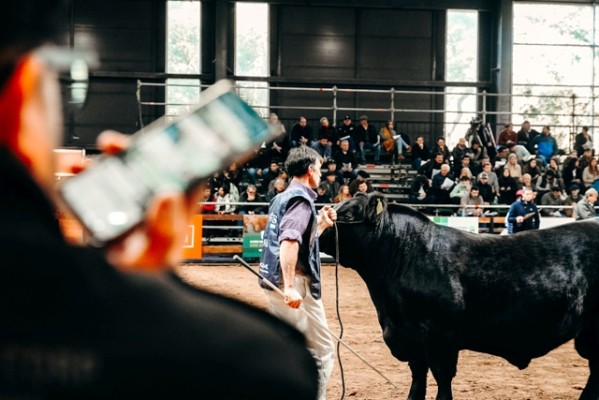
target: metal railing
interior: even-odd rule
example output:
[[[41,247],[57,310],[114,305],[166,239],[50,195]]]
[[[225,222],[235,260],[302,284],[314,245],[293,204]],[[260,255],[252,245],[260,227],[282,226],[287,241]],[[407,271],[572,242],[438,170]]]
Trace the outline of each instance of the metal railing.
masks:
[[[510,120],[517,124],[527,119],[540,130],[540,125],[551,125],[561,147],[569,149],[573,147],[574,134],[584,125],[588,126],[594,133],[595,119],[587,110],[594,110],[595,96],[580,96],[573,93],[560,95],[512,94],[496,94],[485,91],[468,91],[466,87],[461,91],[435,91],[384,89],[354,89],[333,87],[296,87],[235,85],[236,90],[243,96],[244,91],[252,90],[274,92],[305,92],[314,95],[310,102],[320,102],[322,105],[282,104],[256,104],[245,96],[247,101],[265,116],[269,111],[284,110],[321,111],[325,116],[332,116],[333,124],[344,114],[374,112],[381,115],[376,122],[382,122],[386,119],[399,120],[408,133],[418,134],[434,132],[434,136],[445,135],[451,147],[458,138],[464,135],[473,116],[478,115],[484,121],[496,121],[497,127]],[[201,91],[209,86],[205,84],[157,83],[137,80],[137,99],[142,119],[142,107],[192,106],[193,102],[169,103],[163,99],[146,98],[144,87],[194,87]],[[528,111],[522,112],[506,111],[490,108],[489,104],[496,104],[506,99],[510,105],[517,99],[528,99],[536,101],[551,99],[557,100],[566,105],[568,109],[549,112],[541,112],[531,103]],[[439,96],[456,96],[462,100],[470,98],[470,103],[478,105],[474,107],[461,106],[458,100],[456,108],[410,108],[397,106],[399,99],[404,103],[412,98],[417,100],[418,96],[429,96],[434,99]],[[380,107],[351,107],[339,105],[344,102],[355,104],[354,98],[346,101],[345,96],[368,95],[380,98]],[[435,115],[442,115],[441,122],[436,122]],[[439,103],[434,101],[429,101],[430,105]],[[403,117],[409,114],[409,119]]]

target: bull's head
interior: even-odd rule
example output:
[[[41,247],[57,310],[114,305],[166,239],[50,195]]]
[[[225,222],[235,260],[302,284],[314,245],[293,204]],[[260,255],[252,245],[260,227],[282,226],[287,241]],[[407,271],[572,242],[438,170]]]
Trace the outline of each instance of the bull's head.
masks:
[[[355,268],[368,260],[368,255],[377,244],[378,227],[387,210],[387,202],[382,194],[375,192],[368,195],[358,195],[336,206],[337,216],[337,221],[336,225],[338,233],[339,251],[339,261],[343,266]],[[337,257],[337,240],[334,227],[324,231],[320,238],[320,247],[322,251],[334,257]]]

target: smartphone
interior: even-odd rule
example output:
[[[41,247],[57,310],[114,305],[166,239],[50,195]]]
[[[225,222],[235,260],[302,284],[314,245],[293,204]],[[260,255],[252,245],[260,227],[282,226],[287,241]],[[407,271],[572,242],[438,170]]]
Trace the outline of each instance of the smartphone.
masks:
[[[190,112],[170,122],[163,117],[132,136],[132,143],[127,149],[115,155],[99,157],[90,168],[79,174],[64,180],[59,189],[60,196],[75,216],[92,236],[94,244],[101,245],[118,238],[142,222],[147,207],[157,192],[171,189],[186,191],[193,188],[203,180],[222,170],[232,162],[274,138],[266,122],[246,103],[233,92],[231,83],[223,79],[202,92],[199,104]]]

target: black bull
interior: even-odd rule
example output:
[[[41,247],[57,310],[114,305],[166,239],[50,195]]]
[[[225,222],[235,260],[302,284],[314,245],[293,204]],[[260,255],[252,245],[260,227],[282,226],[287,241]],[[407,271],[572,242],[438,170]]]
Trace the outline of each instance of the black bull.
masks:
[[[599,222],[589,221],[577,222],[541,231],[530,231],[511,236],[477,235],[434,224],[425,216],[412,208],[386,203],[383,196],[375,193],[368,196],[358,196],[341,204],[338,209],[339,264],[355,269],[365,282],[377,311],[385,342],[397,359],[408,362],[413,377],[408,399],[421,400],[425,398],[427,373],[430,369],[438,385],[437,399],[452,399],[451,382],[455,375],[459,350],[466,349],[500,356],[519,368],[526,368],[532,358],[540,357],[574,337],[578,354],[589,360],[590,376],[580,399],[599,399],[599,255],[596,249],[599,242]],[[322,233],[320,240],[322,251],[335,256],[335,231],[331,228]]]

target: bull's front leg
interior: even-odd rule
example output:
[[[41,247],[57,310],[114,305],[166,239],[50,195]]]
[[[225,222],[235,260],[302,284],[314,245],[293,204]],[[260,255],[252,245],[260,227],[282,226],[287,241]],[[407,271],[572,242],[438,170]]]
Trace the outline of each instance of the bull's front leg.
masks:
[[[423,339],[426,357],[428,365],[438,386],[438,390],[436,400],[452,400],[452,381],[456,374],[459,350],[446,337],[447,333],[442,330],[437,331],[431,330],[427,330],[423,335]]]
[[[412,380],[408,398],[408,400],[425,400],[426,391],[427,383],[427,379],[428,367],[425,360],[410,360],[409,365],[412,376]]]

